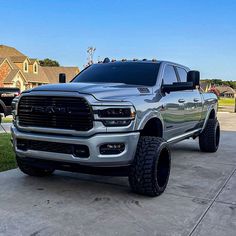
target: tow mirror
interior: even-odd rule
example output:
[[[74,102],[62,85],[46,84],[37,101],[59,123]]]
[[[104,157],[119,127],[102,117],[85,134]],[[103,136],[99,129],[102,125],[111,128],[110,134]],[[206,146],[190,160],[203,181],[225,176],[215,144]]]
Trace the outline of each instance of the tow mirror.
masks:
[[[191,82],[193,83],[193,87],[195,88],[197,88],[195,87],[200,85],[200,72],[198,71],[189,71],[187,74],[187,82]]]
[[[60,73],[59,76],[59,83],[66,83],[66,74],[64,73]]]
[[[191,90],[193,89],[193,83],[191,82],[176,82],[172,84],[163,84],[162,87],[162,92],[164,93],[168,93],[176,91]]]

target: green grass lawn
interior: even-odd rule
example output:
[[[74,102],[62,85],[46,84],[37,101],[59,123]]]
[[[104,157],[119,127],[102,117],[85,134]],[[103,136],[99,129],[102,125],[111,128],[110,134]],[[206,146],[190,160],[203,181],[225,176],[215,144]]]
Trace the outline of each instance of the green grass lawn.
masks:
[[[12,118],[7,117],[3,117],[2,119],[2,123],[11,123],[12,122]]]
[[[12,148],[10,140],[10,134],[0,134],[0,172],[15,168],[17,167]]]
[[[235,104],[235,99],[233,98],[221,98],[217,101],[219,102],[219,106],[234,106]]]

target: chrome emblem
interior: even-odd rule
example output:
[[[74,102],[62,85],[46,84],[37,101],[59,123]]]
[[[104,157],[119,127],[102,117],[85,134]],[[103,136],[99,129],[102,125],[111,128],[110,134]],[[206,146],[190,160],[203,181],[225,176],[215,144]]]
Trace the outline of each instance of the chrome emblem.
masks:
[[[67,108],[65,107],[49,106],[32,106],[31,111],[31,112],[36,113],[52,114],[66,114],[67,112]]]

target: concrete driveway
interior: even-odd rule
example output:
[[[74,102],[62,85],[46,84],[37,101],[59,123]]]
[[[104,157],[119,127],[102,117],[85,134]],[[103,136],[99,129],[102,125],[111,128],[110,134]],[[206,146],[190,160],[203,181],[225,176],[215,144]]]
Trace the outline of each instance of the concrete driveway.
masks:
[[[56,172],[54,176],[47,178],[35,178],[24,175],[18,169],[0,173],[0,235],[29,235],[33,236],[46,235],[178,235],[236,236],[236,155],[235,151],[236,141],[236,114],[219,113],[222,128],[221,145],[217,153],[209,154],[199,152],[197,140],[188,140],[172,146],[172,170],[168,188],[164,194],[156,198],[143,197],[130,192],[126,178],[95,176],[63,172]]]

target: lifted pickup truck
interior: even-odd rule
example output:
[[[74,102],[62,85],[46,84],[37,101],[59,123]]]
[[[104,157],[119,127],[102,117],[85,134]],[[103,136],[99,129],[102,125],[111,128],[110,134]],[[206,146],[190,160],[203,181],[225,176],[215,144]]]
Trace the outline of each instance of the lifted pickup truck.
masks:
[[[11,104],[14,98],[20,94],[20,90],[17,88],[1,88],[0,86],[0,112],[6,116],[11,114],[12,110],[11,108]],[[1,122],[1,114],[0,115],[0,124]]]
[[[12,130],[13,142],[19,169],[30,176],[46,176],[52,174],[55,169],[107,175],[115,175],[120,174],[128,176],[131,188],[134,192],[150,196],[157,196],[164,192],[169,178],[171,162],[170,144],[189,138],[199,137],[200,150],[206,152],[214,152],[218,149],[220,137],[220,128],[217,119],[217,97],[212,93],[202,93],[199,89],[200,72],[196,71],[190,71],[187,67],[171,62],[151,60],[135,61],[110,61],[107,57],[103,63],[94,64],[85,69],[69,83],[40,86],[22,93],[20,97],[14,101],[14,123]]]

